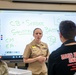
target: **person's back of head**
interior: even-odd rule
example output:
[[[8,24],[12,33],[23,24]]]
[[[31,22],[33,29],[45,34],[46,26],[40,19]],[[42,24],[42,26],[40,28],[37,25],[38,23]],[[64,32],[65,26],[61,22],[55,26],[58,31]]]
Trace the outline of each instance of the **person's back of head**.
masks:
[[[76,35],[76,25],[73,21],[67,20],[63,21],[60,23],[60,24],[59,28],[60,32],[65,39],[74,39]]]

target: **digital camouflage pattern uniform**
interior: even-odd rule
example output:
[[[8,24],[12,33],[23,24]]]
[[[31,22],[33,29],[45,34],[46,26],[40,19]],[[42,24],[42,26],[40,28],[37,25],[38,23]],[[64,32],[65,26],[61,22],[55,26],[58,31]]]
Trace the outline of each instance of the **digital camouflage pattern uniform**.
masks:
[[[8,72],[8,66],[7,65],[4,61],[0,61],[0,75],[9,75]]]

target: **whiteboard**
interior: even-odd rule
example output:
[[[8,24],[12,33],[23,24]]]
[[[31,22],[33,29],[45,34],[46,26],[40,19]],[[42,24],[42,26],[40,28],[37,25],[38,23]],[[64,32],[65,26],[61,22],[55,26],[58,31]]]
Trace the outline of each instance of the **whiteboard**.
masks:
[[[75,22],[76,24],[76,12],[72,12],[68,11],[69,12],[65,11],[67,12],[63,11],[44,11],[28,10],[30,11],[26,10],[0,10],[0,37],[1,35],[0,42],[0,57],[1,55],[4,56],[11,56],[15,55],[15,58],[17,55],[19,59],[21,54],[22,56],[24,51],[24,50],[27,44],[28,44],[34,39],[33,34],[33,30],[38,27],[39,29],[40,27],[43,31],[43,34],[42,41],[48,44],[48,46],[50,53],[55,50],[59,47],[60,47],[62,43],[61,42],[59,37],[59,33],[56,31],[59,30],[59,23],[63,20],[71,20]]]

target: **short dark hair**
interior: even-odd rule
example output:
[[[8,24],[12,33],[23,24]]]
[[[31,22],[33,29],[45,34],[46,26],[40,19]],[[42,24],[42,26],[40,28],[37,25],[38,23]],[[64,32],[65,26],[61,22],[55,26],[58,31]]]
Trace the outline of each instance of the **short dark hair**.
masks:
[[[60,32],[65,39],[74,39],[76,35],[76,25],[73,21],[69,20],[64,20],[66,21],[61,21],[60,26],[59,24],[59,28]]]

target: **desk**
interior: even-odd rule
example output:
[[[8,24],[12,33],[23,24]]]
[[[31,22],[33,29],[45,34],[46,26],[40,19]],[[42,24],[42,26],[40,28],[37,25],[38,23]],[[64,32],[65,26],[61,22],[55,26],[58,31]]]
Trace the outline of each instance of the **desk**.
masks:
[[[19,69],[13,68],[8,67],[10,68],[8,68],[9,74],[10,75],[32,75],[32,72],[28,70]]]

